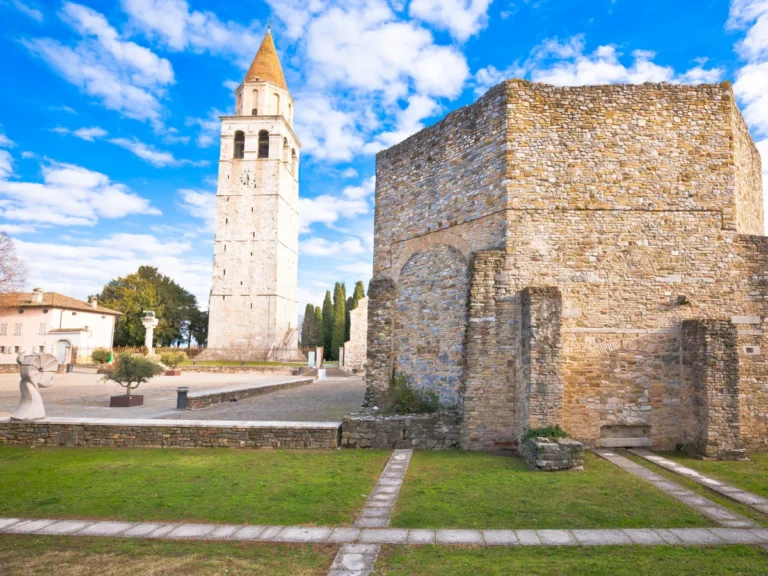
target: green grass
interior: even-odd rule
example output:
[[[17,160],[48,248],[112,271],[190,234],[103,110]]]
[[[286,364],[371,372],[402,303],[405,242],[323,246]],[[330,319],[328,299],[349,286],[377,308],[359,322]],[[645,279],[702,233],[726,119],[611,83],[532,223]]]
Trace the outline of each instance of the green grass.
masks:
[[[219,575],[306,576],[325,575],[337,550],[335,546],[244,543],[192,542],[178,541],[156,541],[140,539],[82,538],[0,535],[0,573],[6,576],[18,576],[34,574],[54,574],[58,576],[180,576],[196,575],[215,576]]]
[[[768,453],[755,453],[749,455],[749,461],[719,461],[701,460],[689,457],[679,453],[659,453],[659,455],[681,464],[713,478],[751,492],[768,499]]]
[[[388,452],[350,451],[272,451],[209,449],[141,449],[0,447],[0,516],[92,518],[111,518],[129,521],[190,521],[259,524],[349,525],[364,504],[388,458]]]
[[[585,454],[585,472],[539,472],[528,469],[520,458],[469,452],[416,452],[413,457],[398,499],[392,526],[413,528],[568,528],[695,527],[712,525],[710,520],[639,479],[590,453]]]
[[[386,546],[377,560],[376,576],[489,576],[493,575],[536,576],[760,576],[768,574],[768,552],[758,548],[739,546],[717,548],[657,546],[537,548],[512,547],[508,548],[454,548],[433,546],[407,547]]]
[[[708,489],[700,484],[681,475],[671,472],[640,457],[625,451],[621,454],[636,463],[647,468],[660,475],[718,504],[752,520],[764,526],[768,526],[768,515],[762,514],[755,509],[725,497],[713,491]]]
[[[234,360],[222,361],[200,361],[188,360],[181,363],[180,366],[192,366],[196,364],[198,366],[241,366],[243,362]],[[295,367],[304,366],[306,363],[296,362],[284,362],[262,361],[246,361],[245,366],[273,366],[284,367],[282,366]]]

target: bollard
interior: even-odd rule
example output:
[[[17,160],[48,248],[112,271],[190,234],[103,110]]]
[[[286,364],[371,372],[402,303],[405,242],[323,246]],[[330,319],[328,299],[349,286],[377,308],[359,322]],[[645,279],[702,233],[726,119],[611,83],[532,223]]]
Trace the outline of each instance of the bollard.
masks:
[[[71,364],[67,364],[66,371],[66,373],[72,373],[73,371],[73,364],[69,363]]]
[[[190,387],[185,386],[177,387],[177,405],[176,410],[185,410],[187,407],[187,395]]]

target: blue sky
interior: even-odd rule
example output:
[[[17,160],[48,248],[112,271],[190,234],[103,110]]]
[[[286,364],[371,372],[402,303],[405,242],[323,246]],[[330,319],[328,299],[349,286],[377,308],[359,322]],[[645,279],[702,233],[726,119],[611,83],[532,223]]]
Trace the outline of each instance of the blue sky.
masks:
[[[108,279],[134,271],[141,264],[154,264],[207,303],[212,263],[212,230],[219,123],[217,117],[234,111],[234,93],[270,22],[295,106],[295,129],[303,144],[300,183],[302,222],[299,288],[300,308],[308,301],[320,304],[325,290],[338,280],[367,282],[371,272],[375,154],[465,104],[505,78],[517,77],[563,85],[658,81],[699,83],[731,80],[760,151],[768,160],[768,0],[492,0],[281,0],[225,2],[206,0],[0,0],[0,228],[13,238],[30,271],[30,284],[81,298],[98,291]]]

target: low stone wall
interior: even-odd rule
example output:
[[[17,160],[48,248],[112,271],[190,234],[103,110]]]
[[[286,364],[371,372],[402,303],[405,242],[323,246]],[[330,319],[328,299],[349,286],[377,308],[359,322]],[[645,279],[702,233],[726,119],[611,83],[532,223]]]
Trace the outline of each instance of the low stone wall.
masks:
[[[21,445],[139,447],[209,447],[307,449],[334,449],[338,447],[341,422],[248,422],[180,420],[47,418],[39,421],[29,422],[17,422],[6,419],[0,420],[0,445]]]
[[[432,414],[385,416],[377,415],[370,410],[347,415],[342,423],[341,444],[343,448],[361,448],[384,449],[409,448],[421,450],[446,450],[458,448],[462,413],[458,411],[443,411]]]
[[[11,364],[0,364],[0,373],[8,374],[9,373],[14,373],[18,375],[20,372],[20,366],[16,363]],[[66,370],[66,364],[60,364],[57,369],[57,373],[64,373]]]
[[[215,404],[238,400],[270,393],[282,390],[308,385],[313,383],[313,378],[306,378],[258,386],[249,385],[222,389],[211,391],[206,391],[188,394],[187,409],[200,409]]]
[[[297,375],[299,367],[259,365],[246,366],[230,365],[182,365],[177,368],[185,372],[216,373],[224,373],[228,374],[243,373],[265,373],[281,375]]]
[[[547,471],[568,470],[582,470],[584,450],[581,442],[565,438],[555,440],[540,437],[522,442],[519,448],[519,453],[529,466],[537,470]]]

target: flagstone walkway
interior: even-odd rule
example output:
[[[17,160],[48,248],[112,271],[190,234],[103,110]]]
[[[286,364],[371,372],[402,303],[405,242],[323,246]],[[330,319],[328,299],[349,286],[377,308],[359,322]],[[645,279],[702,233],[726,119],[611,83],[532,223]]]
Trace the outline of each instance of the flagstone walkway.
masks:
[[[741,503],[754,509],[764,514],[768,514],[768,499],[704,475],[697,471],[655,454],[647,450],[637,449],[631,449],[629,452],[675,473],[682,475],[723,496]]]
[[[745,517],[693,492],[674,482],[608,449],[594,449],[595,453],[632,474],[648,482],[678,500],[693,508],[722,526],[733,528],[746,528],[757,527],[758,525]]]

